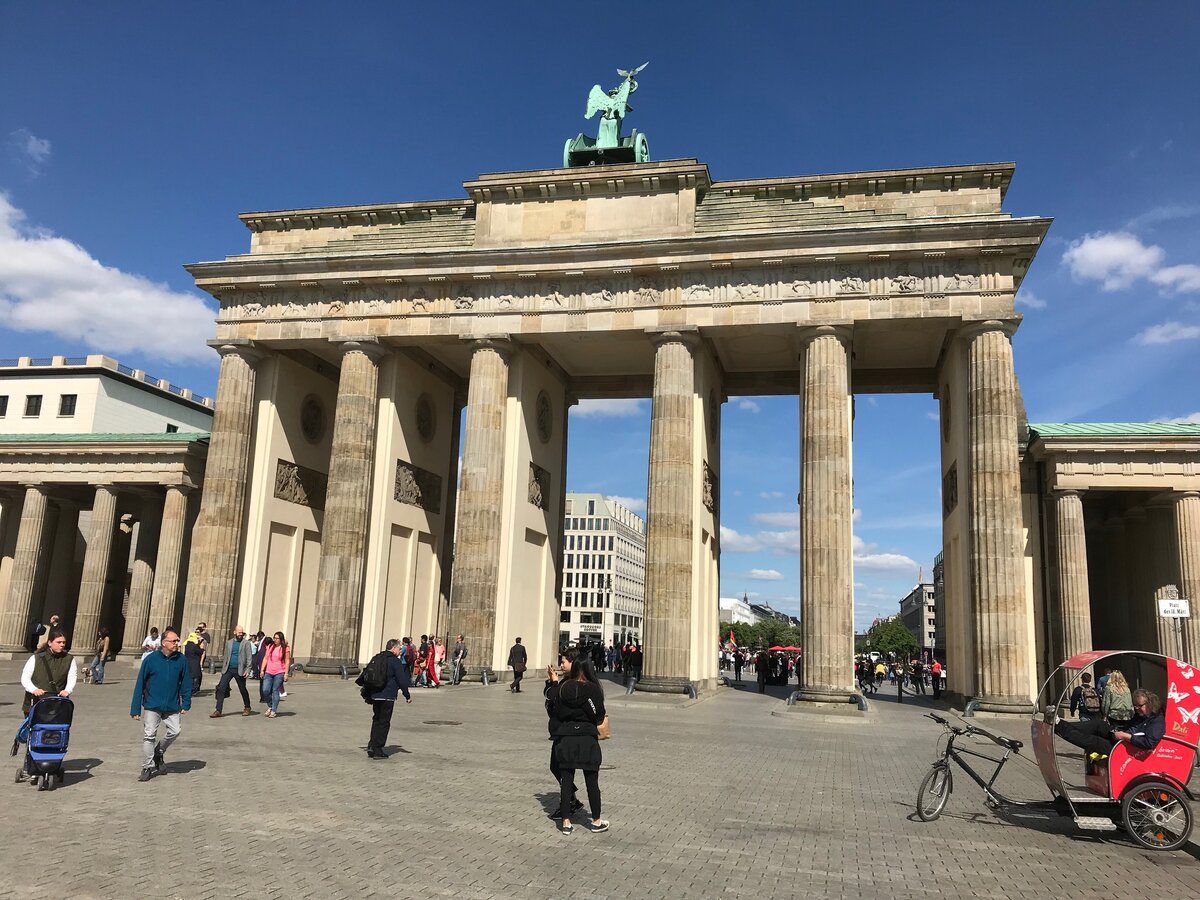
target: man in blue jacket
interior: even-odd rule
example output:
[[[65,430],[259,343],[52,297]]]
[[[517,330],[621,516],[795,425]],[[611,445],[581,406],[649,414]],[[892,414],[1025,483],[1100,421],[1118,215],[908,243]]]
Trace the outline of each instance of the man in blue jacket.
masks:
[[[143,765],[137,781],[146,782],[155,774],[166,774],[164,756],[166,751],[180,734],[180,717],[191,708],[191,681],[186,660],[178,650],[180,638],[176,628],[169,627],[163,630],[160,650],[150,654],[142,661],[134,687],[131,708],[131,719],[143,721]],[[165,726],[165,734],[162,740],[158,740],[159,724]]]
[[[407,645],[396,639],[387,640],[385,653],[390,654],[388,661],[388,681],[381,690],[371,695],[373,715],[367,754],[370,759],[385,759],[388,755],[384,749],[390,729],[390,725],[395,703],[402,692],[407,704],[412,702],[409,689],[410,679],[408,670],[400,658],[401,649]]]
[[[1115,728],[1104,719],[1100,718],[1074,723],[1064,721],[1055,725],[1055,733],[1064,740],[1089,752],[1089,757],[1094,760],[1106,758],[1119,742],[1128,742],[1133,748],[1152,749],[1163,739],[1165,731],[1165,718],[1160,709],[1160,699],[1156,694],[1139,688],[1133,692],[1132,698],[1135,715],[1132,720]]]

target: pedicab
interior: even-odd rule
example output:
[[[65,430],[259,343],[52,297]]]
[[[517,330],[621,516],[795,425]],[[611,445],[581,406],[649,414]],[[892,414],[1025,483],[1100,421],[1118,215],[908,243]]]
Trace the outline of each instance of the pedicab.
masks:
[[[952,790],[951,760],[983,788],[987,804],[999,810],[1025,809],[1071,816],[1080,830],[1115,831],[1119,823],[1142,848],[1173,851],[1185,845],[1192,831],[1193,815],[1188,800],[1197,798],[1189,788],[1200,739],[1200,670],[1174,658],[1142,651],[1092,651],[1069,658],[1047,679],[1040,692],[1031,723],[1032,745],[1037,765],[1054,799],[1050,803],[1009,799],[994,787],[1006,762],[1023,747],[1023,743],[972,724],[955,725],[936,713],[927,715],[944,727],[948,736],[945,747],[918,790],[917,814],[925,822],[940,817]],[[1142,749],[1125,742],[1116,743],[1106,758],[1092,759],[1063,740],[1056,745],[1054,729],[1083,673],[1093,668],[1123,671],[1132,691],[1141,688],[1154,692],[1162,699],[1165,728],[1164,738],[1152,749]],[[955,745],[963,737],[987,739],[1005,750],[1000,758]],[[996,762],[996,768],[987,780],[972,768],[965,755]]]

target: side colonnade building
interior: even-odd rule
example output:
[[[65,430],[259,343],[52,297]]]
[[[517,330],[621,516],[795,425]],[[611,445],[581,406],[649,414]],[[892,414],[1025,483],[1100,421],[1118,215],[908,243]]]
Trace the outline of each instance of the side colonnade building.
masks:
[[[235,618],[250,627],[281,622],[310,672],[351,671],[388,637],[429,630],[466,634],[472,668],[502,671],[510,638],[525,636],[533,666],[552,660],[560,617],[568,407],[582,397],[652,397],[647,513],[644,688],[670,691],[714,685],[717,674],[721,406],[730,395],[793,394],[799,399],[801,437],[793,461],[801,475],[802,689],[808,700],[844,702],[852,688],[852,433],[854,392],[933,392],[941,401],[948,615],[964,649],[950,687],[992,709],[1024,709],[1037,688],[1033,568],[1016,438],[1021,402],[1013,366],[1014,298],[1050,220],[1011,216],[1001,206],[1015,167],[1008,163],[714,182],[703,163],[682,160],[493,174],[465,182],[465,199],[249,213],[250,252],[189,267],[199,286],[221,302],[214,346],[222,356],[203,503],[193,537],[184,619],[207,620],[220,645]]]

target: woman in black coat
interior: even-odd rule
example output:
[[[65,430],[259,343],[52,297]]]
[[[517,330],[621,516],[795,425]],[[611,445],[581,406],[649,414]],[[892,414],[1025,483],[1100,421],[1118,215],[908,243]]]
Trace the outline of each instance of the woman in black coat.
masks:
[[[571,819],[572,805],[576,790],[574,778],[577,769],[583,772],[592,815],[589,828],[596,833],[609,830],[609,822],[601,818],[601,796],[598,781],[598,774],[602,760],[597,728],[606,716],[603,693],[589,654],[585,651],[575,651],[563,655],[561,660],[563,671],[561,678],[552,667],[548,668],[545,692],[554,741],[553,753],[560,775],[560,800],[559,815],[562,819],[561,832],[568,836],[573,830]]]

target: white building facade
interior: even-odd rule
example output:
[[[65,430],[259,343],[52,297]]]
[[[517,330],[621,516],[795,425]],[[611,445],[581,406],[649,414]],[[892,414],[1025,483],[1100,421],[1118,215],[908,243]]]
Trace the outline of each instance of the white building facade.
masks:
[[[914,587],[907,596],[900,601],[900,617],[903,624],[915,637],[923,650],[931,650],[935,648],[936,634],[936,618],[935,585],[931,583],[921,582]]]
[[[645,521],[627,508],[598,494],[568,492],[565,504],[564,539],[565,543],[559,637],[560,646],[581,641],[611,645],[614,640],[621,644],[642,641],[645,590],[646,530]]]

